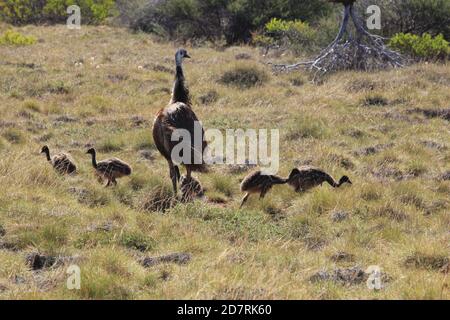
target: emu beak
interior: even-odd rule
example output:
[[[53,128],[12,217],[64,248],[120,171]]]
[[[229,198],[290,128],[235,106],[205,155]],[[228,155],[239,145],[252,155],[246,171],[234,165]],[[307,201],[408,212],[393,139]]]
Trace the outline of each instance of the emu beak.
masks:
[[[183,57],[188,58],[192,58],[187,54]]]
[[[349,179],[348,183],[351,185],[352,185],[352,183]]]

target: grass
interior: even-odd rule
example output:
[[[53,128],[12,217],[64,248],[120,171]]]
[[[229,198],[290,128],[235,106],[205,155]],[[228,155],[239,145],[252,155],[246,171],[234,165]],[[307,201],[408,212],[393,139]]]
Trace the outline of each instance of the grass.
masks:
[[[267,77],[266,73],[255,66],[251,67],[247,66],[237,66],[225,72],[220,78],[219,82],[229,86],[233,86],[237,87],[241,89],[248,89],[256,86],[260,86],[267,81]]]
[[[450,169],[450,135],[447,118],[410,110],[438,111],[448,109],[450,68],[447,64],[419,64],[402,69],[371,74],[346,72],[331,76],[319,85],[309,83],[305,74],[272,75],[269,69],[255,61],[267,59],[251,48],[233,47],[218,51],[211,48],[187,48],[193,58],[185,63],[185,74],[193,96],[194,109],[206,128],[228,129],[249,128],[280,128],[280,175],[286,176],[294,166],[309,164],[324,168],[336,178],[347,174],[354,184],[335,190],[325,185],[304,194],[295,194],[286,186],[279,187],[262,201],[253,195],[241,211],[239,183],[248,172],[217,166],[208,173],[196,175],[206,189],[207,202],[180,204],[173,200],[167,164],[155,149],[151,136],[152,122],[157,111],[168,103],[173,78],[172,63],[175,46],[154,41],[147,35],[106,27],[85,27],[75,32],[60,26],[26,26],[16,30],[40,40],[30,46],[3,46],[0,52],[0,100],[0,177],[3,185],[0,191],[0,298],[91,299],[449,299],[447,267],[449,247],[450,181],[438,178]],[[318,271],[357,266],[365,269],[373,265],[379,265],[391,279],[381,291],[370,291],[364,283],[347,286],[328,281],[314,283],[308,280]],[[25,265],[24,256],[31,252],[60,256],[78,256],[82,275],[81,290],[66,289],[66,266],[40,271],[39,278]],[[117,188],[105,189],[95,180],[87,150],[88,146],[98,147],[100,159],[118,157],[130,163],[134,171],[132,177],[120,179]],[[64,178],[55,173],[39,152],[44,143],[56,152],[63,150],[71,153],[79,168],[79,175]],[[141,258],[159,256],[177,252],[189,252],[193,258],[187,265],[165,264],[144,268],[139,262]],[[244,48],[250,59],[236,63],[236,57]],[[235,72],[250,63],[245,72]]]

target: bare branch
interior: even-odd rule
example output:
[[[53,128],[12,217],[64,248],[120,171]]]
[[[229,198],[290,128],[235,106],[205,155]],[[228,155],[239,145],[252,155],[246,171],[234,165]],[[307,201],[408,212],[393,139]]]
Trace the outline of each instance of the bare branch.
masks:
[[[325,49],[321,51],[317,57],[310,61],[300,62],[291,65],[283,64],[272,64],[273,68],[278,71],[283,71],[287,72],[305,67],[314,73],[314,79],[328,73],[343,70],[360,70],[367,71],[391,68],[403,67],[405,63],[404,58],[398,53],[386,47],[384,43],[385,38],[370,33],[364,28],[355,12],[352,4],[345,4],[342,22],[338,33],[336,37]],[[348,28],[348,23],[351,18],[356,30],[356,37],[351,37]]]

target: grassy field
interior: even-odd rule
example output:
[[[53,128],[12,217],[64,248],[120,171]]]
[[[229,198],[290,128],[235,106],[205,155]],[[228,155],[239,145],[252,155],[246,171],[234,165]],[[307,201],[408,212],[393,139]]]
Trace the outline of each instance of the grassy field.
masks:
[[[450,180],[450,134],[448,115],[434,111],[450,108],[450,65],[430,64],[371,74],[350,72],[333,75],[320,84],[312,84],[304,73],[274,75],[262,62],[275,60],[273,56],[263,57],[252,47],[212,48],[187,48],[193,59],[186,62],[185,72],[193,98],[195,111],[206,128],[279,128],[281,137],[280,174],[287,175],[293,167],[303,164],[319,166],[337,178],[346,173],[354,183],[337,190],[324,186],[303,194],[296,194],[287,186],[281,186],[260,202],[254,198],[240,211],[239,183],[248,172],[235,167],[217,166],[210,173],[196,175],[204,184],[209,201],[170,205],[170,184],[167,165],[155,148],[151,135],[152,120],[157,111],[168,103],[173,77],[174,45],[155,42],[147,35],[106,27],[85,27],[75,32],[62,27],[28,27],[17,29],[22,33],[37,37],[38,43],[22,47],[0,46],[0,299],[176,299],[450,299],[448,265],[450,246]],[[99,159],[116,156],[130,163],[135,171],[130,178],[120,179],[118,187],[106,189],[95,180],[86,150],[91,146],[98,148]],[[383,289],[374,291],[369,289],[364,281],[312,281],[311,277],[321,271],[331,272],[356,267],[364,270],[373,264],[383,269]],[[66,257],[81,267],[81,290],[68,290],[66,284],[68,263],[35,271],[26,264],[26,255],[35,252],[56,257]],[[59,177],[39,152],[43,144],[49,144],[51,151],[69,151],[80,168],[76,177]],[[225,85],[219,81],[224,73],[242,66],[250,66],[260,71],[262,82],[247,90]],[[187,264],[166,263],[146,268],[139,262],[143,258],[179,252],[192,254]]]

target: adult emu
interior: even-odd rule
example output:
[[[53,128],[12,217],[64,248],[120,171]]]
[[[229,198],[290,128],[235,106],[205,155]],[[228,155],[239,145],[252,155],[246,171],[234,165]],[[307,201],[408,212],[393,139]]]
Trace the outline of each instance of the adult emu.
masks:
[[[190,179],[192,171],[201,172],[206,172],[206,167],[203,160],[203,154],[207,145],[204,139],[204,131],[196,115],[192,109],[189,91],[185,84],[185,81],[182,64],[183,60],[190,57],[185,49],[181,49],[176,52],[175,58],[176,66],[176,74],[171,99],[169,105],[158,112],[153,127],[153,138],[157,148],[167,161],[169,166],[170,176],[173,186],[174,193],[177,194],[177,185],[181,177],[179,169],[172,157],[172,152],[179,142],[171,140],[174,133],[190,132],[190,142],[182,141],[181,143],[189,145],[190,149],[190,157],[189,161],[179,161],[179,164],[184,166],[187,171],[187,178]],[[201,132],[201,137],[202,141],[195,141],[197,132]],[[182,160],[185,156],[181,150],[179,155]]]

